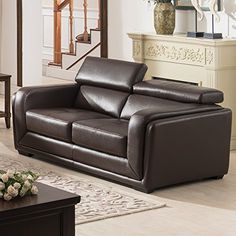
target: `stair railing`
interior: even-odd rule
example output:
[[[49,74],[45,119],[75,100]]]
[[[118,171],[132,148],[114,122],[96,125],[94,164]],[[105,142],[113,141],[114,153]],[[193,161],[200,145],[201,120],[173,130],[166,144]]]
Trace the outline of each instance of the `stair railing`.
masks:
[[[83,6],[84,8],[84,31],[83,36],[84,42],[88,42],[89,40],[89,34],[87,28],[88,30],[88,21],[87,17],[88,7],[88,1],[86,0],[84,0]]]
[[[50,65],[54,65],[61,66],[62,64],[62,59],[61,32],[62,27],[61,24],[61,13],[64,8],[69,5],[69,23],[70,21],[69,28],[70,32],[69,37],[70,37],[69,48],[69,53],[74,55],[75,51],[74,37],[73,26],[73,16],[74,4],[74,0],[54,0],[54,55],[53,62],[49,63]],[[84,0],[83,2],[84,22],[84,32],[76,37],[77,41],[81,42],[85,42],[85,43],[90,41],[90,36],[88,32],[88,0]],[[98,0],[99,17],[98,20],[97,25],[97,29],[100,30],[101,28],[101,0]],[[96,44],[95,49],[98,48]]]
[[[86,0],[84,0],[83,3],[84,20],[84,29],[83,33],[78,35],[79,36],[76,36],[77,41],[80,42],[89,42],[88,24],[88,14],[87,16],[88,10],[88,1]]]
[[[61,12],[65,7],[69,5],[69,17],[70,27],[69,25],[70,31],[70,38],[69,49],[69,53],[74,54],[75,49],[74,45],[74,41],[73,24],[73,10],[74,0],[63,0],[65,1],[58,0],[54,0],[54,58],[53,63],[49,63],[55,65],[61,65],[62,63],[62,58],[61,53],[62,55],[61,44]]]

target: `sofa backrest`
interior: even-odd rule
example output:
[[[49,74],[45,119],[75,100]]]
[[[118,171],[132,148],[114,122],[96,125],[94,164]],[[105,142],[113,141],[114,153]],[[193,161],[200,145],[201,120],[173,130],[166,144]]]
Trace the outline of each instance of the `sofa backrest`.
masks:
[[[188,103],[209,104],[221,103],[224,99],[223,93],[220,91],[215,89],[197,86],[185,83],[168,81],[164,80],[157,79],[153,80],[144,81],[134,85],[133,89],[135,94],[139,94],[156,97],[171,100]]]
[[[81,85],[89,85],[117,90],[121,91],[128,92],[132,91],[133,85],[143,80],[145,74],[147,70],[147,66],[144,64],[117,60],[104,58],[91,57],[87,57],[85,60],[78,73],[75,80]]]
[[[136,83],[142,81],[143,78],[148,67],[144,64],[128,62],[116,60],[100,58],[91,57],[87,57],[76,77],[76,81],[80,86],[80,87],[75,103],[75,107],[99,112],[116,117],[119,117],[122,109],[135,84]]]
[[[190,109],[195,108],[199,105],[195,104],[187,103],[182,103],[165,99],[154,97],[136,94],[132,94],[134,95],[130,95],[123,109],[122,110],[120,118],[125,119],[130,119],[132,115],[139,111],[146,109],[154,109],[158,112],[169,112],[179,110]]]
[[[100,88],[101,87],[88,86],[85,85],[81,86],[76,99],[75,107],[99,112],[105,114],[116,117],[119,117],[122,109],[129,95],[129,93],[127,93],[115,90]]]
[[[130,95],[121,113],[121,118],[125,119],[129,119],[135,113],[141,110],[145,109],[154,108],[158,111],[163,112],[167,112],[176,110],[190,109],[222,102],[223,100],[223,94],[221,91],[214,89],[201,87],[188,84],[159,80],[150,80],[138,83],[134,86],[132,95]]]

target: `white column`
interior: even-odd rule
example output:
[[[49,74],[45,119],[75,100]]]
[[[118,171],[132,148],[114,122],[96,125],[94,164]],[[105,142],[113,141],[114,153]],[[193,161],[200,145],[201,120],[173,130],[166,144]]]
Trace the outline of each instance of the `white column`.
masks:
[[[42,82],[42,37],[43,39],[42,32],[42,8],[41,1],[24,0],[23,3],[23,86],[36,85],[40,85]]]
[[[1,47],[2,49],[2,0],[0,0],[0,69],[1,67],[1,62],[2,58],[1,54],[2,50]]]
[[[15,0],[11,0],[3,1],[5,0],[0,0],[1,4],[1,27],[0,38],[1,36],[0,46],[1,50],[0,55],[0,60],[1,62],[0,67],[0,71],[3,73],[12,75],[12,85],[16,85],[17,63],[17,31],[16,10],[16,2]]]

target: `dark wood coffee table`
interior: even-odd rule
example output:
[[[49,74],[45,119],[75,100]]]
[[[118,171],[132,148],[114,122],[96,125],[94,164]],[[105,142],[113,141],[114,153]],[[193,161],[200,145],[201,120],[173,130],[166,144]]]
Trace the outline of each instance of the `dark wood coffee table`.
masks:
[[[75,205],[80,202],[80,196],[70,193],[39,183],[37,183],[39,190],[39,194],[35,196],[29,196],[22,198],[18,198],[8,202],[0,200],[0,235],[15,236],[75,236]]]

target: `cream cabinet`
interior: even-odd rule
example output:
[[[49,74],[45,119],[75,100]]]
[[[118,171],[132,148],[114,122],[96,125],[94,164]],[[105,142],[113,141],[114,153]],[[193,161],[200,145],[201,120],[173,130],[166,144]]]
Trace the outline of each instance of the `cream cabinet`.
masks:
[[[133,42],[133,59],[138,62],[143,62],[147,64],[149,68],[145,79],[150,79],[153,77],[158,77],[195,83],[201,86],[216,88],[223,91],[225,99],[222,105],[231,108],[233,112],[233,120],[231,144],[231,149],[236,149],[236,39],[221,39],[215,40],[199,38],[188,38],[184,35],[161,35],[137,33],[128,33]]]

